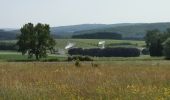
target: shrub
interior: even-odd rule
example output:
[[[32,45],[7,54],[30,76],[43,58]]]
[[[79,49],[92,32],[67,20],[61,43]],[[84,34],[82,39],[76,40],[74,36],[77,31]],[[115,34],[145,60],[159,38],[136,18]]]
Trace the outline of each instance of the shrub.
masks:
[[[82,66],[81,65],[79,60],[77,59],[75,62],[75,66],[78,67]]]
[[[87,56],[71,56],[73,57],[68,57],[67,61],[76,61],[78,59],[80,61],[93,61],[93,59]]]
[[[140,56],[140,50],[136,48],[130,48],[120,47],[116,47],[114,48],[109,48],[101,49],[97,48],[89,49],[73,48],[68,51],[69,54],[72,55],[83,55],[97,57],[136,57]]]
[[[83,49],[81,48],[75,48],[73,49],[69,49],[68,53],[71,55],[80,55],[78,54],[82,55]]]

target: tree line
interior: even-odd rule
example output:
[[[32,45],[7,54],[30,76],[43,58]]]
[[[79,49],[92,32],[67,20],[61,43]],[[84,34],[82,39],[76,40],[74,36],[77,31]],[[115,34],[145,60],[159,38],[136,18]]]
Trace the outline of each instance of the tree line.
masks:
[[[120,47],[117,47],[113,48],[106,48],[102,49],[98,48],[87,49],[77,48],[73,48],[68,50],[68,54],[71,55],[80,55],[85,56],[100,57],[139,57],[140,55],[140,50],[136,48]]]
[[[0,42],[0,50],[4,50],[17,51],[18,49],[17,45],[15,43],[7,42]]]
[[[72,38],[77,39],[120,39],[118,40],[122,39],[122,35],[117,33],[109,32],[98,32],[94,33],[83,34],[77,35],[73,35]]]

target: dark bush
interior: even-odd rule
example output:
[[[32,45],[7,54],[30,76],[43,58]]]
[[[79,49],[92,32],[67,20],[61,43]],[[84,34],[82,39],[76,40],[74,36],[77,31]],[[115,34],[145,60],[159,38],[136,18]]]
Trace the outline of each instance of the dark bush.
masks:
[[[75,61],[75,65],[76,67],[80,67],[81,65],[80,61],[78,59]]]
[[[69,49],[68,53],[71,55],[82,55],[83,49],[81,48],[75,48],[73,49]]]
[[[70,58],[69,56],[67,60],[70,61],[77,61],[75,60],[84,61],[93,61],[93,59],[87,56],[71,56]]]
[[[82,55],[86,56],[101,57],[136,57],[140,56],[140,50],[136,48],[130,48],[120,47],[117,47],[113,48],[109,48],[101,49],[97,48],[89,49],[73,48],[68,51],[69,54],[72,55]]]

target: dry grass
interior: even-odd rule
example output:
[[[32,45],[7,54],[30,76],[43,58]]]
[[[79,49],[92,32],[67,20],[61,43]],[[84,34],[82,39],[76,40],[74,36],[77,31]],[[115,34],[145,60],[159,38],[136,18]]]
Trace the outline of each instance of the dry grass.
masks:
[[[81,67],[75,67],[74,63],[14,63],[0,62],[0,99],[7,100],[117,100],[157,100],[170,99],[170,62],[166,61],[136,61],[138,62],[132,61],[117,61],[113,62],[101,62],[97,64],[97,67],[93,67],[91,63],[81,63]]]

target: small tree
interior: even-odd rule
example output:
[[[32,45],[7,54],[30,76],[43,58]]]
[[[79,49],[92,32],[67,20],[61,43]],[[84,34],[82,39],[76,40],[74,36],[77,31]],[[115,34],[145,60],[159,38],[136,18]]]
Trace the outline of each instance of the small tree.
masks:
[[[19,52],[22,52],[23,55],[27,53],[28,53],[30,59],[31,58],[32,58],[34,54],[35,56],[37,61],[38,60],[40,59],[38,58],[42,58],[47,56],[47,50],[52,50],[55,45],[55,41],[50,34],[50,29],[49,25],[45,24],[38,23],[38,24],[34,26],[32,23],[27,23],[29,24],[26,24],[20,29],[21,33],[20,37],[19,35],[18,38],[17,44],[19,47]]]
[[[149,47],[150,56],[155,56],[160,57],[158,56],[163,56],[163,52],[162,54],[163,50],[163,47],[161,42],[159,41],[161,40],[156,40],[152,42]]]
[[[147,47],[151,47],[150,46],[153,41],[155,41],[155,39],[160,38],[158,36],[160,33],[161,32],[157,29],[153,29],[155,30],[151,30],[147,31],[147,33],[145,37],[144,36]]]
[[[167,58],[165,59],[170,59],[170,38],[168,38],[163,44],[164,48],[163,52],[165,57]]]
[[[163,43],[165,38],[165,34],[160,32],[159,30],[155,29],[156,30],[147,31],[147,33],[145,37],[145,40],[148,50],[149,48],[150,56],[162,56],[163,54],[162,55],[163,48],[162,43]]]

